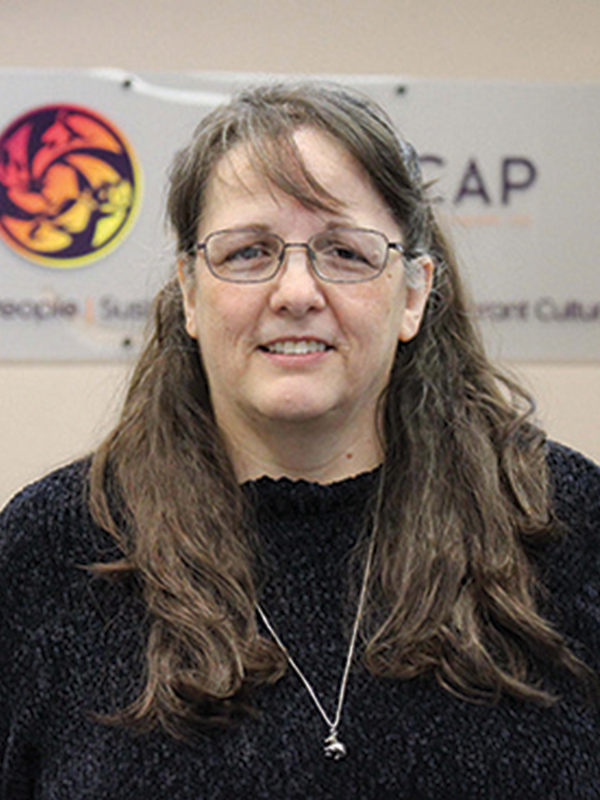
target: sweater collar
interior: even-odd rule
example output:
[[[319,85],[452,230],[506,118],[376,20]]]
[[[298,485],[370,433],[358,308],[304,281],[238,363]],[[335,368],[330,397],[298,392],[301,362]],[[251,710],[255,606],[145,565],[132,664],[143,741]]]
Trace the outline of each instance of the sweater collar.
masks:
[[[274,479],[266,476],[245,483],[242,487],[244,492],[254,505],[257,514],[267,513],[281,518],[302,516],[306,517],[313,516],[326,517],[332,514],[338,514],[343,510],[344,515],[363,511],[367,500],[371,497],[376,486],[379,468],[334,483],[322,484],[305,480],[294,480],[287,478]]]

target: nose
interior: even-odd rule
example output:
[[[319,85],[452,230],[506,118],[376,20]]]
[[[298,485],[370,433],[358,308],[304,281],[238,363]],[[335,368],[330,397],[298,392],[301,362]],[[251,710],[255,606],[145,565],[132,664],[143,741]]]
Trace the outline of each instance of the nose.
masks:
[[[319,310],[325,307],[325,299],[322,289],[322,284],[313,269],[306,243],[295,243],[291,242],[285,244],[281,266],[273,281],[273,287],[270,299],[272,309],[277,312],[286,311],[294,317],[300,317],[312,310]]]

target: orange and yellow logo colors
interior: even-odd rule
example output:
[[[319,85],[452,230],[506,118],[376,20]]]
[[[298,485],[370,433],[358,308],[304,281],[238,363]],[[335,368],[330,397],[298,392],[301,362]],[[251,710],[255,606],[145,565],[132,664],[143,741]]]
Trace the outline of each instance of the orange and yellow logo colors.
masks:
[[[94,111],[73,105],[53,105],[34,109],[12,122],[0,136],[0,235],[12,249],[36,263],[57,268],[79,267],[105,255],[119,243],[129,231],[139,208],[141,196],[141,174],[131,147],[114,125]]]

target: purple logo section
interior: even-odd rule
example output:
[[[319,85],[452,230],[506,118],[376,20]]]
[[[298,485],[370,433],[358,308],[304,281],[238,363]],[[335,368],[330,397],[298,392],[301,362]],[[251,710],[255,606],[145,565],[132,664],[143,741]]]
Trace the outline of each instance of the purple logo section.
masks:
[[[59,268],[77,267],[99,258],[114,248],[128,232],[138,210],[141,194],[141,176],[132,148],[114,125],[94,111],[73,105],[53,105],[34,109],[12,122],[0,136],[0,235],[11,248],[36,263]]]

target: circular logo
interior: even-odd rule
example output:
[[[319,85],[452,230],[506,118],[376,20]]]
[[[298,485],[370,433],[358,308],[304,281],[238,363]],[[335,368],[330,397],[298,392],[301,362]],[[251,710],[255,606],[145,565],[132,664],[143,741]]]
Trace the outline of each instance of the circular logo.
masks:
[[[36,263],[57,268],[72,268],[81,266],[104,256],[123,240],[129,231],[139,208],[141,192],[141,174],[131,147],[115,126],[97,113],[86,108],[64,104],[36,108],[15,120],[0,136],[0,234],[11,248]]]

